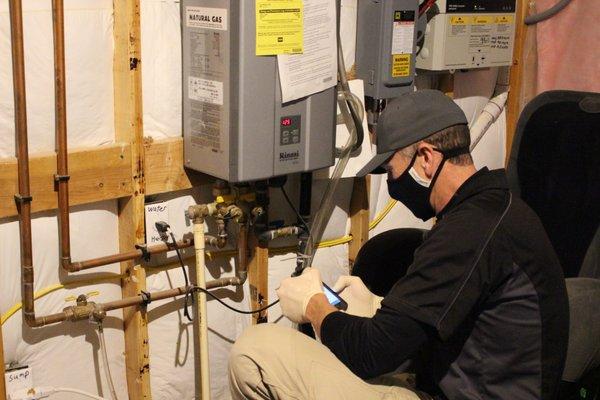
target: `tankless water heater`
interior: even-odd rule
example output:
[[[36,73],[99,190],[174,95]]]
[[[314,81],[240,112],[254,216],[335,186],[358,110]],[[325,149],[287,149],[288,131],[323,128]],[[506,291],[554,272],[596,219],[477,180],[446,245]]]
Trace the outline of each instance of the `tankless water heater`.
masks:
[[[276,56],[256,56],[255,0],[182,0],[183,107],[184,161],[186,167],[232,182],[252,181],[290,173],[308,171],[331,166],[334,161],[336,103],[335,87],[302,99],[282,104]]]

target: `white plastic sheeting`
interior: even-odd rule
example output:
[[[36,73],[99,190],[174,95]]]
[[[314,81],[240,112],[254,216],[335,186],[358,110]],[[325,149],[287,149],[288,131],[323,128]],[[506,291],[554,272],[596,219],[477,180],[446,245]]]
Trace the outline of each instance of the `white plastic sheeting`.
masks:
[[[111,0],[66,0],[66,40],[69,143],[72,147],[94,146],[114,141],[112,68],[113,49]],[[24,328],[19,311],[3,325],[5,360],[32,365],[36,385],[73,387],[105,396],[109,394],[101,367],[97,335],[88,322],[68,323],[35,330]],[[142,56],[144,115],[144,134],[155,139],[180,136],[181,132],[181,83],[179,2],[171,0],[142,0]],[[167,300],[150,304],[148,311],[152,394],[155,399],[194,398],[193,328],[183,315],[180,299],[175,302]],[[24,3],[29,139],[31,153],[54,150],[53,84],[52,75],[53,61],[50,1],[30,0]],[[114,201],[72,208],[71,231],[74,260],[118,252],[116,205]],[[227,356],[232,343],[250,321],[249,317],[230,312],[214,301],[208,301],[212,395],[214,399],[228,399]],[[58,268],[58,245],[56,219],[52,212],[35,215],[33,226],[34,257],[36,290],[70,279]],[[14,145],[10,36],[7,2],[1,2],[0,8],[0,157],[14,156]],[[0,264],[3,270],[0,285],[0,312],[4,313],[20,299],[20,273],[18,223],[12,219],[0,221]],[[470,119],[475,118],[493,91],[495,80],[494,72],[479,71],[457,74],[455,93]],[[118,283],[106,283],[54,292],[36,301],[37,313],[57,312],[66,306],[68,296],[97,291],[91,299],[99,302],[117,299],[122,295]],[[126,398],[121,310],[110,312],[105,327],[110,363],[119,397]],[[208,187],[196,190],[162,196],[157,199],[169,202],[170,222],[178,237],[189,230],[182,213],[190,203],[209,200]],[[325,282],[332,283],[348,270],[348,245],[319,249],[313,264],[321,270]],[[490,130],[475,152],[476,164],[500,167],[504,159],[504,129],[502,115],[500,122]],[[344,179],[336,195],[336,207],[323,236],[323,241],[348,234],[348,212],[353,181]],[[349,67],[354,61],[356,0],[343,0],[342,32],[346,63]],[[295,254],[270,257],[269,296],[272,301],[280,280],[290,275],[295,266]],[[399,203],[372,234],[400,226],[430,227],[413,216]],[[148,290],[153,291],[181,285],[184,281],[178,268],[163,273],[148,267]],[[371,219],[389,202],[384,178],[375,176],[371,184]],[[270,219],[294,223],[295,217],[277,190],[273,190]],[[237,307],[248,309],[248,285],[243,289],[221,289],[217,292],[224,300]],[[234,263],[234,259],[208,261],[208,279],[233,274]],[[312,206],[315,212],[326,181],[316,180]],[[298,176],[291,176],[287,188],[292,199],[298,198]],[[118,272],[118,266],[114,265],[76,275],[92,276],[99,272]],[[288,323],[280,314],[279,306],[269,312],[271,322]],[[290,245],[294,240],[278,239],[274,246]],[[75,399],[71,394],[56,394],[55,399]],[[236,229],[233,223],[230,231],[234,239]],[[193,258],[185,261],[192,267]]]
[[[69,138],[69,145],[92,146],[114,141],[112,67],[113,52],[112,25],[112,0],[66,0],[65,25],[66,67],[68,72],[66,77]],[[31,153],[54,150],[54,119],[53,40],[50,2],[43,0],[30,0],[23,2],[24,20],[24,37],[28,119]],[[8,2],[0,2],[0,133],[0,157],[14,156],[14,137],[12,71]]]

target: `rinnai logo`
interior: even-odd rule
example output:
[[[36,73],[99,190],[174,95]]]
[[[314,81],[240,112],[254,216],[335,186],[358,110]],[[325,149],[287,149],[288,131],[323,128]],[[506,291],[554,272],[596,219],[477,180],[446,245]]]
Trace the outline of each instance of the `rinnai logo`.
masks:
[[[280,152],[279,157],[279,161],[286,161],[297,160],[299,157],[299,150],[292,152]]]

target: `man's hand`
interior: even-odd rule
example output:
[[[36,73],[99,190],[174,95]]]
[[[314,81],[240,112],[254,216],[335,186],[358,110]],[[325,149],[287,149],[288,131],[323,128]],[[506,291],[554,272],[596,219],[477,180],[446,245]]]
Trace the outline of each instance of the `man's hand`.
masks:
[[[377,310],[380,308],[383,297],[377,296],[370,292],[359,277],[351,276],[341,276],[333,287],[332,289],[340,295],[348,304],[348,309],[345,311],[349,314],[362,317],[373,317]]]
[[[287,278],[282,281],[276,292],[280,300],[280,304],[283,314],[292,321],[296,323],[304,323],[309,321],[306,315],[306,308],[311,298],[316,294],[323,294],[321,277],[318,270],[311,268],[306,268],[303,272],[301,276],[291,278]]]

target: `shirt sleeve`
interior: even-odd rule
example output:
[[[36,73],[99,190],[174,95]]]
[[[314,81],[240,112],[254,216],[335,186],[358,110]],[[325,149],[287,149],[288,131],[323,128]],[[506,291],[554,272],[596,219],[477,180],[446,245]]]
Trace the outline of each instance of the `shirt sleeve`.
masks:
[[[335,312],[328,315],[324,320],[321,326],[321,341],[326,346],[354,373],[363,379],[375,377],[394,370],[406,360],[412,357],[428,339],[427,328],[411,318],[388,307],[382,306],[372,319],[354,316],[341,312]]]

